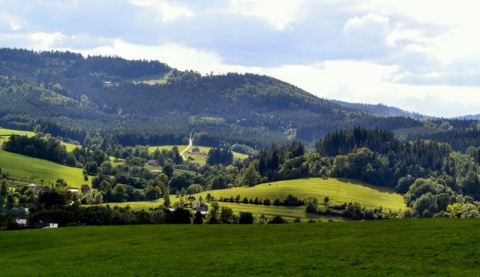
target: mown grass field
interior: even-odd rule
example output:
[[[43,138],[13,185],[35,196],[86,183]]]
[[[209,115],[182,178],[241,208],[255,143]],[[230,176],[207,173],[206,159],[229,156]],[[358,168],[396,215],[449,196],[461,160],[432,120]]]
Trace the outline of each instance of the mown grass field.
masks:
[[[235,197],[240,194],[241,202],[245,196],[249,199],[259,198],[260,199],[270,199],[272,203],[270,206],[237,203],[219,202],[219,205],[229,207],[236,213],[243,212],[251,212],[257,217],[263,214],[268,217],[279,215],[290,221],[299,218],[304,221],[311,219],[322,221],[326,221],[332,217],[323,217],[317,214],[306,213],[304,206],[295,207],[273,206],[273,200],[277,198],[282,200],[286,198],[289,193],[302,200],[308,196],[316,196],[322,205],[326,195],[330,198],[329,205],[358,202],[363,206],[371,209],[380,207],[397,211],[406,207],[402,196],[387,188],[373,186],[356,180],[342,179],[332,179],[310,178],[306,179],[291,180],[261,184],[254,187],[243,187],[219,190],[213,190],[195,194],[196,199],[202,198],[206,199],[207,194],[209,194],[217,199]],[[120,207],[130,206],[133,210],[147,210],[155,208],[164,203],[162,198],[156,201],[129,202],[119,203],[108,203],[112,207],[116,205]],[[170,197],[172,204],[179,201],[173,193]],[[340,217],[334,220],[342,220]]]
[[[349,179],[342,179],[330,178],[326,179],[318,178],[308,178],[267,183],[258,185],[253,187],[241,187],[203,192],[195,195],[197,199],[201,196],[204,200],[208,194],[218,199],[221,197],[226,198],[235,197],[240,194],[241,200],[245,197],[253,200],[256,196],[260,199],[264,199],[268,198],[272,203],[277,198],[283,200],[290,194],[300,199],[304,199],[308,196],[315,196],[321,204],[326,195],[329,197],[329,204],[334,205],[352,202],[353,203],[358,202],[362,206],[369,208],[377,208],[381,207],[394,210],[397,210],[405,208],[403,197],[392,189],[374,186],[360,181]]]
[[[199,146],[195,146],[195,145],[190,148],[187,150],[192,151],[190,150],[196,147],[200,149],[200,153],[188,153],[188,151],[184,153],[184,155],[188,162],[195,163],[201,166],[205,165],[208,155],[208,153],[211,148],[212,147]],[[166,145],[162,146],[150,146],[149,148],[149,152],[152,153],[158,148],[161,152],[162,149],[169,150],[173,149],[173,145]],[[248,155],[243,154],[236,152],[232,152],[234,159],[244,159],[248,158]],[[188,145],[178,145],[178,150],[180,153],[187,148]]]
[[[17,135],[21,135],[34,136],[35,134],[34,132],[24,131],[19,130],[7,129],[0,127],[0,148],[4,142],[8,139],[10,135],[16,134]]]
[[[19,135],[26,135],[30,137],[31,136],[35,136],[35,134],[34,132],[18,130],[9,129],[1,128],[0,126],[0,136],[5,136],[7,139],[10,135],[14,134]]]
[[[171,71],[165,74],[160,74],[149,76],[142,77],[138,78],[132,78],[129,80],[135,84],[138,84],[143,83],[141,84],[157,85],[161,85],[166,84],[166,83],[172,72]]]
[[[435,276],[480,276],[480,221],[463,219],[411,219],[404,220],[365,221],[275,225],[156,225],[79,227],[1,232],[0,265],[2,276],[220,276]]]
[[[2,145],[4,141],[6,141],[9,137],[9,136],[14,134],[19,135],[25,135],[29,137],[35,136],[35,133],[30,131],[25,131],[19,130],[0,128],[0,146]],[[73,144],[69,143],[62,142],[62,144],[66,146],[66,148],[67,152],[71,152],[78,146]]]
[[[78,168],[64,166],[59,164],[44,160],[25,156],[0,150],[0,166],[2,169],[2,174],[8,174],[9,176],[24,180],[24,183],[28,183],[32,182],[40,186],[43,179],[43,184],[46,185],[53,183],[59,178],[61,178],[65,180],[69,186],[76,187],[80,187],[80,185],[85,183],[82,173],[82,169]]]

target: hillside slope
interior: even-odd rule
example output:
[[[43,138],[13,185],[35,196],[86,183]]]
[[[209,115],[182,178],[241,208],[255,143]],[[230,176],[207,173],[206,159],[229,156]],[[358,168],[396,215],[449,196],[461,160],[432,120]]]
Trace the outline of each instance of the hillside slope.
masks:
[[[42,131],[83,141],[88,132],[107,133],[123,145],[148,144],[178,144],[187,142],[192,133],[198,144],[210,146],[244,144],[256,147],[295,139],[310,143],[320,138],[329,131],[360,126],[392,130],[419,127],[424,125],[415,119],[402,117],[384,117],[376,114],[342,106],[317,97],[292,85],[270,77],[251,74],[202,75],[191,71],[179,71],[158,61],[133,61],[115,57],[84,57],[79,54],[68,52],[36,52],[25,50],[0,48],[0,94],[4,100],[0,104],[0,125],[15,128],[32,129],[36,127]]]

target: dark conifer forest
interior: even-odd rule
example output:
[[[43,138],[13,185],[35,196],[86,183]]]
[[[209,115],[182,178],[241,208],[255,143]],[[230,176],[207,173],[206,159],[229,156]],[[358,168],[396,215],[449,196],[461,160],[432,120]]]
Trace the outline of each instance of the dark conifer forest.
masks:
[[[66,138],[83,143],[87,135],[109,135],[114,141],[123,145],[184,143],[192,135],[203,145],[215,147],[241,144],[256,148],[266,147],[272,142],[280,143],[299,140],[311,145],[330,131],[351,129],[356,126],[400,132],[403,138],[413,139],[423,137],[448,141],[453,135],[477,128],[474,120],[435,120],[429,125],[424,121],[407,116],[385,116],[372,110],[344,107],[320,98],[282,81],[266,76],[251,74],[202,75],[192,71],[179,71],[159,61],[135,60],[126,60],[119,57],[83,56],[77,53],[53,51],[39,52],[21,49],[5,49],[0,49],[0,94],[2,98],[0,105],[0,125],[6,127],[39,131]],[[469,147],[458,142],[451,146],[463,150]],[[469,139],[467,143],[477,145],[475,140]],[[446,121],[451,128],[441,126]]]

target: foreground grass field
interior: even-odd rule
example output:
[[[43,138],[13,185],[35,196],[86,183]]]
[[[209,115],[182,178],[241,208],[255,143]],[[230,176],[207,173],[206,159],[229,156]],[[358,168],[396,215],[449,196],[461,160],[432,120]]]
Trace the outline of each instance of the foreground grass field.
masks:
[[[1,232],[0,265],[3,276],[222,276],[412,276],[424,275],[447,276],[480,276],[480,243],[478,231],[480,221],[460,219],[413,219],[357,222],[274,225],[160,225],[89,227],[80,227]]]
[[[54,183],[58,178],[62,178],[66,181],[68,185],[75,187],[80,187],[81,184],[86,183],[83,179],[82,170],[81,168],[68,167],[44,160],[25,156],[0,150],[0,168],[2,168],[2,174],[8,174],[9,176],[24,180],[24,183],[33,182],[40,186],[42,179],[44,185],[48,185],[50,183]]]

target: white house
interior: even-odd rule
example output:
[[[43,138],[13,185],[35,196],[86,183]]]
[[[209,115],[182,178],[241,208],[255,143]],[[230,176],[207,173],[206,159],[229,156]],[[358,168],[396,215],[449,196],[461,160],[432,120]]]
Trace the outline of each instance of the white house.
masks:
[[[32,183],[28,185],[28,189],[29,187],[34,193],[38,190],[38,186],[36,184]]]
[[[197,201],[192,204],[192,209],[196,211],[199,211],[204,212],[208,211],[208,206],[204,203],[201,202],[201,201]]]

